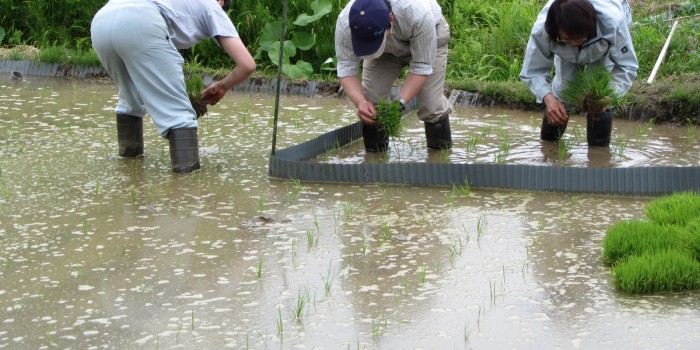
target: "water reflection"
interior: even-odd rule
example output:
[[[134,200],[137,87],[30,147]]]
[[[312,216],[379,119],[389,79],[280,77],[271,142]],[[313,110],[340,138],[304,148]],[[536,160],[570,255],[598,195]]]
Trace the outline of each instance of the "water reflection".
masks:
[[[117,158],[113,109],[116,92],[111,82],[27,78],[19,83],[0,86],[0,309],[0,348],[328,348],[546,348],[695,347],[700,323],[694,316],[699,301],[697,292],[646,297],[620,295],[609,283],[610,273],[600,260],[600,246],[606,227],[613,221],[639,217],[647,198],[485,190],[465,188],[304,183],[266,178],[270,148],[273,95],[230,94],[201,120],[202,171],[182,177],[171,173],[166,142],[151,129],[145,130],[146,155],[139,159]],[[505,110],[458,108],[452,125],[456,148],[444,153],[425,150],[422,125],[409,118],[402,139],[392,140],[390,153],[365,155],[360,142],[324,155],[319,161],[360,162],[491,162],[495,160],[551,166],[629,166],[697,163],[697,143],[688,129],[616,121],[614,135],[628,135],[624,152],[614,144],[609,151],[585,148],[585,140],[577,141],[573,119],[570,146],[560,158],[558,144],[537,141],[539,115]],[[342,100],[285,96],[282,103],[277,147],[293,145],[355,121],[353,110]]]

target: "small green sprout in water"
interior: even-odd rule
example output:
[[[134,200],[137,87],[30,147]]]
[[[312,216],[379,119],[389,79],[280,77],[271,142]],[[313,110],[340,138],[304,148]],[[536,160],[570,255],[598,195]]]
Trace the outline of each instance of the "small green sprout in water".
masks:
[[[570,104],[577,106],[588,112],[595,112],[602,111],[616,104],[619,99],[618,95],[611,85],[611,73],[602,65],[590,65],[576,71],[573,78],[562,92],[565,101]]]
[[[258,266],[257,264],[256,271],[256,277],[259,279],[261,279],[263,271],[263,261],[262,257],[259,257]]]
[[[303,314],[304,310],[310,301],[308,288],[298,290],[297,301],[292,311],[296,320],[300,320],[303,318]]]
[[[427,269],[426,265],[422,265],[420,268],[419,273],[419,281],[421,284],[425,284],[427,281]]]
[[[696,138],[697,134],[697,127],[691,119],[687,119],[688,124],[687,131],[688,138],[692,141]]]
[[[571,148],[571,142],[566,138],[561,137],[563,138],[560,138],[557,144],[557,156],[558,160],[562,161],[566,159],[569,154],[569,152]]]
[[[283,333],[283,323],[281,310],[281,306],[279,306],[278,309],[278,317],[276,325],[277,325],[277,332],[278,336],[281,336]]]
[[[192,106],[195,111],[197,119],[207,113],[207,107],[206,103],[202,99],[202,92],[204,88],[204,83],[201,75],[197,74],[194,74],[187,77],[185,81],[186,85],[186,90],[190,101]]]
[[[401,120],[402,114],[400,104],[398,101],[389,101],[381,97],[376,108],[376,114],[379,126],[389,137],[396,137],[400,136],[401,130]]]

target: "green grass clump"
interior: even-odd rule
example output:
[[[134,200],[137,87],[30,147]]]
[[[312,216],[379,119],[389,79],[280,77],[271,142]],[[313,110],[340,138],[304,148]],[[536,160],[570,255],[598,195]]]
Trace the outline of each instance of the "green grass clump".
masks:
[[[700,262],[700,218],[691,221],[685,226],[683,231],[684,237],[684,241],[686,249],[694,255],[696,259]]]
[[[680,192],[671,195],[658,198],[648,203],[645,207],[644,213],[650,221],[663,225],[676,225],[683,226],[692,220],[700,217],[700,195],[692,192]]]
[[[612,265],[625,258],[647,252],[654,252],[672,249],[681,249],[683,245],[681,243],[681,232],[678,228],[663,226],[652,222],[631,220],[629,221],[620,221],[608,228],[603,244],[604,248],[603,261],[608,265]]]
[[[203,115],[207,113],[207,105],[202,100],[202,95],[201,93],[204,88],[204,83],[202,78],[200,74],[193,74],[186,77],[186,89],[188,96],[193,108],[196,113],[196,117],[199,118]]]
[[[603,65],[590,65],[576,71],[572,80],[567,83],[566,87],[562,92],[565,102],[579,107],[586,111],[597,112],[590,107],[596,108],[599,111],[614,105],[617,98],[617,94],[611,85],[611,75]]]
[[[384,98],[380,99],[376,108],[376,114],[379,126],[389,137],[396,137],[400,136],[401,130],[401,123],[402,113],[399,101],[389,101]]]
[[[615,265],[613,269],[615,284],[622,290],[628,293],[644,293],[673,292],[700,288],[700,271],[697,260],[688,253],[675,250],[655,252],[647,252],[641,255],[632,256]]]

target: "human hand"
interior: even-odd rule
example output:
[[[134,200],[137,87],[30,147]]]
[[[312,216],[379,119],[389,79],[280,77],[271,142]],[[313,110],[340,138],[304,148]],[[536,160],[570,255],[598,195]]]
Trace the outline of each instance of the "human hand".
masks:
[[[225,95],[228,90],[219,82],[215,82],[205,89],[202,93],[202,99],[205,103],[210,105],[214,105],[220,101]]]
[[[377,125],[376,114],[376,110],[374,104],[364,99],[357,107],[357,114],[360,120],[364,123],[370,125]]]
[[[550,125],[556,126],[565,125],[568,120],[568,114],[565,107],[563,103],[551,94],[545,96],[544,100],[546,107],[546,112],[547,120]]]

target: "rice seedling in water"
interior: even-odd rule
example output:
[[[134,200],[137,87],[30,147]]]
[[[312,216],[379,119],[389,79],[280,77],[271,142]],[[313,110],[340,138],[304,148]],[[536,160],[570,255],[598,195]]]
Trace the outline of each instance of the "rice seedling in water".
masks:
[[[693,122],[691,119],[687,119],[688,125],[687,129],[687,133],[689,140],[689,141],[693,141],[696,138],[697,134],[697,127]]]
[[[628,293],[646,293],[669,292],[688,290],[700,288],[700,265],[694,257],[686,252],[671,249],[653,252],[646,252],[637,256],[632,256],[616,264],[613,268],[615,286]]]
[[[402,113],[399,101],[389,101],[381,97],[376,108],[376,114],[379,126],[389,137],[396,137],[400,136],[401,130],[401,121]]]
[[[206,103],[202,99],[202,92],[204,88],[204,83],[200,74],[194,74],[189,76],[185,79],[186,89],[188,96],[192,106],[195,111],[197,119],[207,113],[207,107]]]
[[[277,327],[277,332],[278,336],[281,336],[283,333],[283,323],[281,311],[281,306],[279,306],[278,309],[278,317],[276,325]]]
[[[571,142],[566,138],[560,138],[558,142],[557,143],[557,159],[561,161],[566,159],[569,154],[571,147]]]
[[[573,78],[562,92],[565,102],[579,107],[585,111],[592,112],[602,111],[614,105],[617,98],[617,94],[611,85],[611,75],[603,65],[590,65],[576,71]]]
[[[304,308],[305,309],[309,302],[309,293],[307,288],[305,289],[301,289],[298,291],[297,300],[295,305],[292,311],[296,320],[301,320],[303,317]]]
[[[685,225],[690,221],[700,216],[700,194],[693,192],[679,192],[668,196],[664,196],[653,200],[645,205],[644,212],[647,218],[653,222],[663,225]]]
[[[259,280],[261,278],[263,270],[263,261],[262,257],[259,257],[258,266],[257,264],[256,272],[256,276]]]
[[[625,220],[616,223],[609,227],[606,233],[603,243],[603,259],[605,264],[612,265],[625,258],[635,255],[639,255],[648,252],[655,252],[673,249],[682,249],[681,238],[681,232],[677,227],[671,226],[663,226],[653,222],[641,221],[634,220],[634,221]]]

